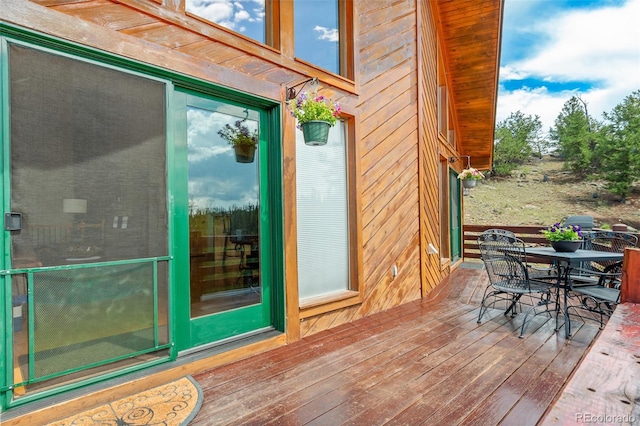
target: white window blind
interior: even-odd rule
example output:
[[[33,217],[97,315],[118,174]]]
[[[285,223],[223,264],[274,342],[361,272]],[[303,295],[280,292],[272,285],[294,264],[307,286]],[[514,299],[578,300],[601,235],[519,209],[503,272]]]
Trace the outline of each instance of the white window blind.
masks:
[[[296,134],[297,214],[299,296],[300,300],[349,290],[349,264],[348,183],[347,179],[346,124],[339,121],[330,131],[328,143],[323,146],[308,146],[304,144],[302,132],[298,130]]]

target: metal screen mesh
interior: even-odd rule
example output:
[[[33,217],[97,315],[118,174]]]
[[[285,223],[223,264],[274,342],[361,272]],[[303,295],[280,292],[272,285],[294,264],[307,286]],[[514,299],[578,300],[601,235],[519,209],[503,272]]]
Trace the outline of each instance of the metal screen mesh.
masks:
[[[10,45],[11,169],[11,210],[22,214],[22,230],[12,232],[13,267],[50,266],[85,262],[143,258],[167,255],[166,152],[165,83],[81,61],[16,45]]]
[[[36,378],[65,371],[154,347],[153,274],[152,263],[138,265],[120,265],[36,273],[34,277],[33,295],[34,307],[34,364]]]
[[[15,312],[14,352],[23,377],[38,378],[86,369],[109,360],[155,347],[156,331],[159,345],[168,343],[168,268],[165,261],[158,265],[157,317],[159,328],[154,329],[154,275],[152,262],[122,263],[117,262],[168,256],[168,241],[166,167],[166,82],[11,42],[8,46],[10,127],[10,210],[22,216],[22,228],[11,232],[11,268],[33,271],[33,291]],[[28,274],[17,274],[12,283],[13,294],[24,295]]]

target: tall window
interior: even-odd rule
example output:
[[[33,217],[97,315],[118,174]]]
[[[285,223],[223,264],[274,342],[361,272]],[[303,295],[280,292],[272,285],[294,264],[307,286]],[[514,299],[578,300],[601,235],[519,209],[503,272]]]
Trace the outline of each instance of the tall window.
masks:
[[[298,249],[298,271],[299,293],[301,300],[349,290],[350,286],[349,225],[349,212],[346,139],[346,123],[339,121],[331,128],[327,145],[323,146],[308,146],[304,144],[302,132],[298,130],[296,140],[296,152],[297,158],[296,169]]]
[[[340,38],[342,33],[340,29],[340,12],[338,0],[321,1],[317,0],[294,0],[294,18],[295,56],[312,64],[339,75],[343,69],[340,59],[341,45]]]

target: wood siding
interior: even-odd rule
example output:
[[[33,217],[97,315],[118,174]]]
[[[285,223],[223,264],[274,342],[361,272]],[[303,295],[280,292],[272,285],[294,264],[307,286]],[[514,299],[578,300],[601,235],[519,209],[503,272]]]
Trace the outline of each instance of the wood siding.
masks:
[[[452,95],[458,122],[458,141],[464,148],[461,153],[484,159],[474,166],[484,167],[491,156],[495,86],[488,85],[478,92],[479,80],[496,82],[499,32],[495,15],[501,11],[501,2],[485,0],[477,8],[475,0],[438,1],[437,7],[419,0],[355,1],[354,6],[355,77],[353,81],[317,70],[293,58],[291,37],[283,39],[280,51],[253,42],[235,34],[186,15],[182,1],[120,0],[39,0],[23,1],[0,0],[0,17],[2,21],[171,70],[283,103],[285,88],[312,76],[319,75],[323,94],[336,100],[355,124],[356,164],[351,164],[358,172],[356,199],[362,264],[360,276],[362,302],[300,320],[298,309],[295,213],[295,124],[283,108],[283,143],[287,328],[287,338],[291,341],[424,297],[443,279],[440,257],[427,254],[428,242],[438,246],[441,229],[439,164],[444,150],[437,136],[437,50],[439,34],[444,34],[443,44],[451,72]],[[450,46],[471,46],[474,42],[488,45],[493,57],[483,51],[464,59],[467,50]],[[278,2],[281,12],[292,9],[291,2]],[[398,266],[398,276],[393,278],[391,272],[392,265]]]
[[[496,98],[497,100],[498,69],[500,57],[500,43],[495,41],[501,39],[502,0],[438,0],[437,4],[440,18],[445,60],[447,64],[448,78],[454,105],[456,124],[455,128],[461,154],[471,156],[471,166],[481,169],[490,169],[492,165]]]
[[[441,186],[439,169],[440,157],[440,143],[438,137],[438,119],[437,100],[438,80],[437,76],[438,62],[438,46],[436,19],[434,15],[434,10],[429,3],[420,3],[419,16],[420,25],[418,35],[419,54],[421,58],[418,74],[421,89],[418,104],[420,108],[420,131],[421,135],[420,152],[420,217],[421,279],[423,284],[422,291],[424,297],[436,287],[443,277],[440,269],[441,259],[439,255],[429,255],[427,251],[430,243],[436,246],[440,246],[441,219],[440,190]]]

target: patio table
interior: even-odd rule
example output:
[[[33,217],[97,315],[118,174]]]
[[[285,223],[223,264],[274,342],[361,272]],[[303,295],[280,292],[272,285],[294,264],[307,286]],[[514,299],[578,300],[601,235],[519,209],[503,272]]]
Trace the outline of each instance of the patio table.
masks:
[[[557,265],[556,295],[559,299],[560,290],[563,290],[563,308],[565,335],[568,339],[571,335],[571,329],[569,315],[567,307],[568,299],[568,293],[570,289],[569,277],[571,269],[580,266],[583,262],[598,261],[619,261],[623,259],[623,253],[609,252],[593,250],[587,250],[579,249],[574,252],[558,252],[550,247],[534,247],[525,249],[527,255],[533,255],[538,258],[546,260]],[[556,313],[556,332],[558,329],[558,317]]]

